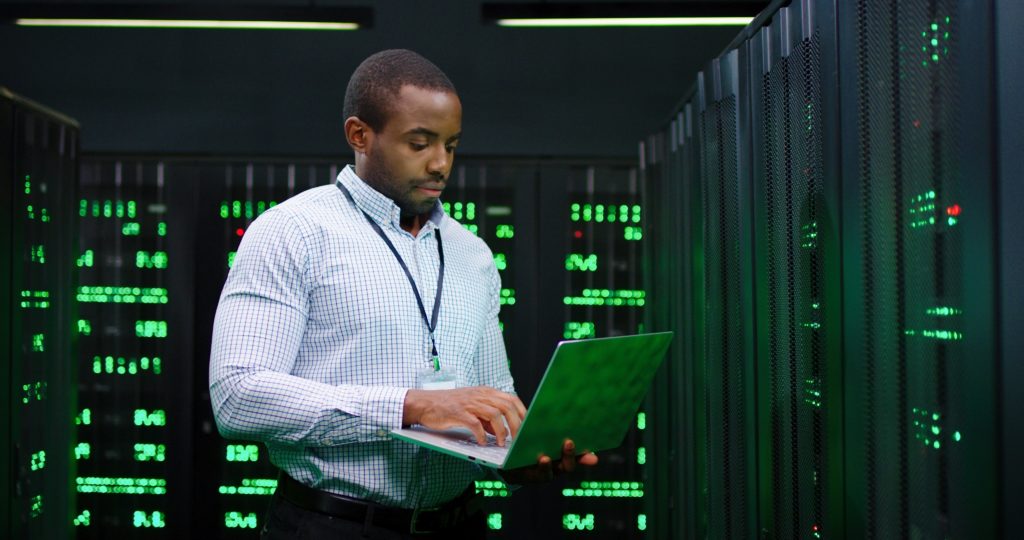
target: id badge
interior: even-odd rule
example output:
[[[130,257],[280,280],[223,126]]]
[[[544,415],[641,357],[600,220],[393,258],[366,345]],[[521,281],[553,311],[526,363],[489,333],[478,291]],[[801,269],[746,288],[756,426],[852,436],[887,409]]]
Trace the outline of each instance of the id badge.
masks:
[[[449,370],[443,369],[434,370],[433,367],[428,367],[419,373],[418,380],[419,388],[425,390],[449,390],[457,388],[457,380],[454,373]]]

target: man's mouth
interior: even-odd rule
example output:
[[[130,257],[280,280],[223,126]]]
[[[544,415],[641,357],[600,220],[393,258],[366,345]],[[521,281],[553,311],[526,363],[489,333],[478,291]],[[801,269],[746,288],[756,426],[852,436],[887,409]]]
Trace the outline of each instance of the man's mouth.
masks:
[[[431,197],[437,198],[441,195],[445,185],[421,185],[416,188],[423,193]]]

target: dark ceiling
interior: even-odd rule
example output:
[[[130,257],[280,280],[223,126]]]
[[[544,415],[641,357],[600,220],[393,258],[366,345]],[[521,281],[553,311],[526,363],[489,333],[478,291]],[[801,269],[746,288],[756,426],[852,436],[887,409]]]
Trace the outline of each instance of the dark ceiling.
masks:
[[[160,29],[67,29],[0,26],[0,85],[75,117],[83,126],[83,150],[95,152],[126,152],[332,156],[349,154],[341,133],[341,102],[348,77],[361,60],[377,50],[401,47],[416,50],[443,68],[458,87],[464,106],[464,155],[583,156],[634,157],[638,140],[657,127],[692,83],[695,73],[740,31],[739,27],[542,29],[510,29],[482,24],[480,1],[366,0],[359,2],[315,2],[318,6],[371,5],[375,8],[373,28],[354,32],[164,30]],[[311,3],[277,0],[272,5],[305,6]],[[232,5],[252,5],[256,2],[220,2]]]

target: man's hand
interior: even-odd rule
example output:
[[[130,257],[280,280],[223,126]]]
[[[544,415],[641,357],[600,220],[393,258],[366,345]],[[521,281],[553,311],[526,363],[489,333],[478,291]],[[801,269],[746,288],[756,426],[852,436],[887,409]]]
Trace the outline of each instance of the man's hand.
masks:
[[[526,484],[548,482],[556,476],[565,473],[572,473],[578,465],[587,466],[595,466],[598,462],[598,457],[593,453],[585,451],[582,455],[576,456],[574,442],[567,439],[563,445],[561,461],[553,462],[550,457],[543,455],[539,458],[538,464],[505,471],[498,472],[506,482],[512,484]]]
[[[526,408],[518,397],[489,387],[479,386],[449,390],[426,390],[412,389],[407,392],[403,413],[403,425],[419,424],[434,429],[467,428],[473,433],[479,445],[487,444],[486,432],[496,436],[498,446],[504,446],[506,436],[516,436],[526,413]]]

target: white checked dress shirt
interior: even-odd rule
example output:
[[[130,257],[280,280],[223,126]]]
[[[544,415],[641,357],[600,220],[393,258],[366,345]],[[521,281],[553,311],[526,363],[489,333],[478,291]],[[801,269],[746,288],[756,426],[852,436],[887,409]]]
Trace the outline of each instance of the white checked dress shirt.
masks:
[[[312,188],[263,213],[246,231],[221,295],[214,327],[210,367],[210,391],[217,425],[224,438],[264,441],[274,464],[307,486],[394,507],[431,507],[453,498],[484,473],[477,465],[388,438],[389,430],[400,428],[406,391],[417,386],[418,372],[429,366],[430,340],[409,281],[391,251],[368,222],[364,212],[378,223],[405,261],[416,282],[428,314],[433,310],[439,267],[436,230],[441,230],[445,260],[445,274],[435,337],[442,368],[454,372],[460,386],[487,385],[512,394],[514,387],[498,322],[500,281],[489,247],[442,211],[440,202],[416,238],[399,227],[400,208],[346,167],[337,177],[351,197],[334,185]]]

